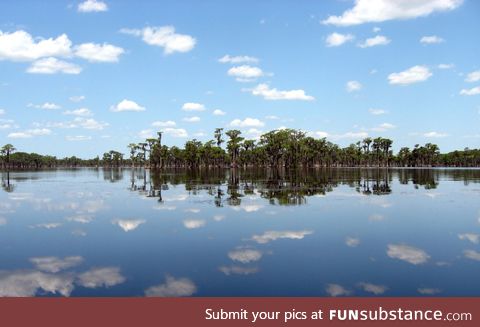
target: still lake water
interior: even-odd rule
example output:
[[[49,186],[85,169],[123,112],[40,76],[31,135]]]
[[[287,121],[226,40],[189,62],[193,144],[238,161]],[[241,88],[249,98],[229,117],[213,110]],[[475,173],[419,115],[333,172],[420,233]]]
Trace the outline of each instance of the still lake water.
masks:
[[[79,169],[29,172],[1,172],[2,188],[0,192],[0,296],[318,296],[480,296],[480,169],[341,169],[282,172],[269,170],[171,171],[158,173],[142,170]]]

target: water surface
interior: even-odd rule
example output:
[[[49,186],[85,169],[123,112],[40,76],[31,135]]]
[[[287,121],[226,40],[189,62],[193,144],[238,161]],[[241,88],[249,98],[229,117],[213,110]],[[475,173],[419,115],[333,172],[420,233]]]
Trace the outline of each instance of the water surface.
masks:
[[[81,169],[1,173],[3,190],[0,190],[0,295],[7,296],[371,296],[480,296],[480,170],[470,169],[323,169],[299,171],[258,170],[178,171],[154,172],[141,169]]]

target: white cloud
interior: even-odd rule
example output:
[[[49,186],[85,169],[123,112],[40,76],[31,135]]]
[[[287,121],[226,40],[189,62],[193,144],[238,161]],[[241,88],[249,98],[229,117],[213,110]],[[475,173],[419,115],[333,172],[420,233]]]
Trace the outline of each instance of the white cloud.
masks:
[[[460,91],[460,95],[465,95],[469,96],[476,95],[480,94],[480,86],[475,87],[470,89],[463,89]]]
[[[184,103],[182,107],[182,110],[189,112],[190,111],[203,111],[205,110],[205,106],[203,104],[191,102],[186,102],[188,103]]]
[[[121,32],[123,33],[141,37],[144,42],[150,45],[158,46],[164,48],[164,54],[171,54],[175,52],[190,52],[194,47],[197,41],[192,36],[184,34],[175,33],[175,28],[172,26],[164,26],[162,27],[146,27],[140,30],[138,29],[122,29]]]
[[[126,278],[121,275],[120,268],[116,267],[100,267],[98,268],[93,268],[85,272],[78,275],[77,279],[77,283],[82,286],[87,288],[108,287],[114,286],[125,282]]]
[[[110,111],[115,112],[124,112],[129,111],[138,112],[145,111],[146,109],[135,102],[130,100],[124,99],[117,104],[113,106],[111,106]]]
[[[330,138],[333,139],[362,139],[368,137],[368,133],[366,132],[345,132],[347,133],[339,134],[334,134],[330,135]]]
[[[396,128],[396,126],[390,123],[383,123],[379,125],[379,126],[371,128],[372,131],[379,132],[384,132],[389,130],[392,129]]]
[[[327,47],[336,47],[342,45],[347,42],[352,41],[355,37],[351,34],[342,34],[334,32],[327,36],[326,40],[325,40]]]
[[[429,44],[433,44],[440,43],[444,42],[444,39],[435,35],[431,35],[433,36],[424,36],[420,39],[420,43]]]
[[[99,122],[92,118],[76,117],[75,117],[73,121],[59,122],[52,122],[46,123],[47,128],[48,127],[57,128],[68,128],[66,129],[75,128],[82,128],[92,130],[102,130],[109,125],[108,123],[100,122]]]
[[[106,3],[102,1],[94,0],[87,0],[83,2],[78,4],[77,10],[80,12],[86,13],[91,12],[104,12],[108,10],[108,7]]]
[[[42,136],[49,135],[51,134],[51,130],[46,128],[42,128],[40,129],[30,129],[25,131],[19,132],[14,132],[11,133],[6,137],[11,138],[30,138],[34,136]]]
[[[88,117],[93,115],[93,113],[87,108],[81,108],[73,110],[68,110],[63,113],[63,114],[67,115],[71,115],[83,117]]]
[[[377,109],[371,108],[367,110],[369,111],[369,113],[373,115],[382,115],[387,113],[388,112],[382,109]]]
[[[239,250],[229,251],[228,256],[231,260],[240,262],[245,264],[246,263],[254,262],[259,260],[262,258],[262,254],[260,251],[252,249],[237,249]]]
[[[176,126],[176,123],[173,121],[156,121],[152,123],[153,128],[154,127],[172,127]]]
[[[183,223],[184,227],[188,229],[195,229],[203,227],[206,225],[206,221],[201,219],[186,219],[188,220],[184,220]]]
[[[442,290],[435,288],[418,288],[417,290],[420,294],[425,295],[434,295],[442,292],[440,291]]]
[[[64,138],[68,141],[87,141],[92,139],[92,137],[90,136],[80,135],[76,135],[74,136],[67,136]]]
[[[314,100],[314,96],[306,95],[305,91],[301,89],[283,91],[285,90],[278,90],[275,88],[270,88],[268,84],[261,83],[263,84],[258,84],[255,88],[250,90],[253,95],[257,96],[261,96],[267,100],[297,100],[310,101]]]
[[[82,263],[84,259],[80,256],[70,256],[62,259],[57,257],[33,257],[28,260],[39,270],[51,273],[56,273],[62,270],[68,269],[76,266]]]
[[[4,109],[0,109],[0,115],[4,115],[6,111]]]
[[[237,78],[235,79],[240,82],[251,82],[264,75],[263,71],[260,68],[247,65],[240,65],[242,66],[237,66],[230,68],[227,72],[229,76],[233,76]]]
[[[45,57],[66,56],[70,55],[72,42],[71,42],[66,34],[62,34],[56,38],[42,39],[44,38],[34,38],[28,33],[22,30],[11,33],[4,33],[0,30],[0,60],[23,61],[33,61]]]
[[[406,85],[419,82],[426,81],[432,74],[428,67],[416,65],[404,71],[397,73],[391,73],[388,77],[389,83],[392,84]]]
[[[377,36],[370,38],[366,39],[364,42],[359,44],[358,46],[362,48],[366,48],[381,45],[386,45],[390,43],[392,41],[386,37],[381,35],[377,35]]]
[[[381,31],[381,28],[379,27],[375,27],[371,30],[375,33],[377,33]]]
[[[350,247],[357,247],[361,243],[360,239],[351,237],[347,237],[345,241],[345,244]]]
[[[324,131],[318,131],[314,132],[314,135],[317,137],[321,138],[325,138],[329,137],[329,133],[328,133]]]
[[[246,63],[258,63],[259,61],[257,58],[249,56],[234,56],[226,55],[224,56],[218,60],[221,63],[229,63],[233,64]]]
[[[66,220],[79,223],[85,224],[89,223],[93,220],[93,216],[91,215],[78,214],[78,215],[67,217]]]
[[[280,117],[273,115],[272,115],[265,116],[265,119],[272,120],[279,120],[280,118]]]
[[[429,138],[438,138],[447,137],[448,135],[449,134],[433,131],[425,133],[424,132],[423,136]]]
[[[179,297],[190,296],[197,292],[197,288],[195,284],[191,280],[187,278],[175,278],[168,275],[164,284],[153,286],[145,290],[145,295],[148,297]]]
[[[254,267],[233,266],[222,266],[218,268],[221,272],[228,276],[233,274],[242,275],[247,275],[256,273],[260,270],[258,268]]]
[[[124,53],[124,49],[107,43],[101,44],[89,43],[85,43],[79,45],[75,47],[75,55],[91,62],[119,62],[119,56]]]
[[[226,114],[227,113],[219,109],[215,109],[213,112],[213,115],[218,116],[222,116]]]
[[[380,295],[386,292],[387,289],[388,291],[388,287],[381,285],[372,284],[372,283],[361,282],[357,285],[366,292],[372,293],[375,295]]]
[[[173,137],[181,138],[185,138],[188,137],[188,134],[186,130],[181,128],[175,129],[177,128],[165,128],[163,131],[164,133]]]
[[[44,102],[46,103],[36,105],[32,104],[31,103],[27,105],[27,107],[31,107],[39,109],[50,110],[54,110],[61,109],[61,106],[57,104],[50,102]]]
[[[425,263],[431,257],[424,250],[411,246],[403,244],[388,244],[387,254],[390,258],[402,260],[415,265]]]
[[[480,240],[480,236],[479,234],[471,233],[465,233],[463,234],[458,234],[458,238],[461,240],[467,240],[475,244],[479,244]]]
[[[85,96],[81,95],[79,96],[73,96],[69,97],[69,100],[73,102],[80,102],[84,100],[85,100]]]
[[[439,69],[451,69],[456,65],[452,64],[440,64],[436,67]]]
[[[355,25],[372,22],[380,22],[399,19],[400,20],[410,19],[427,16],[434,12],[438,12],[452,10],[456,8],[462,4],[463,0],[431,0],[401,1],[379,0],[374,1],[368,0],[356,0],[353,8],[347,10],[340,16],[330,16],[321,23],[326,24],[331,24],[339,26],[346,26]]]
[[[467,82],[475,82],[480,81],[480,70],[476,70],[478,71],[474,71],[468,74],[465,80]]]
[[[140,225],[145,223],[146,221],[142,219],[128,219],[130,220],[122,219],[112,220],[112,224],[116,224],[117,225],[126,232],[132,231],[138,228]]]
[[[333,297],[341,296],[345,296],[353,294],[352,293],[352,291],[346,289],[342,286],[338,284],[328,284],[325,290],[327,293],[328,294]]]
[[[262,244],[277,240],[278,239],[303,239],[304,237],[313,233],[313,231],[305,230],[301,231],[268,231],[261,235],[256,235],[252,236],[252,240],[256,241],[258,243]]]
[[[57,275],[31,270],[25,270],[10,272],[0,271],[0,296],[5,297],[34,297],[40,289],[46,292],[65,296],[69,296],[74,287],[73,282],[73,276],[69,274],[63,275]]]
[[[346,84],[346,89],[349,93],[350,92],[358,91],[362,89],[362,84],[360,82],[356,81],[348,81]]]
[[[39,228],[50,229],[54,229],[59,227],[63,225],[60,223],[40,223],[35,225],[29,226],[32,228]]]
[[[27,73],[38,74],[54,74],[58,73],[71,74],[78,74],[82,71],[81,67],[75,64],[71,63],[52,57],[43,58],[36,61],[31,64],[27,69]]]
[[[261,121],[259,119],[253,118],[248,118],[248,117],[243,120],[239,119],[235,119],[230,122],[230,126],[235,127],[263,127],[265,124]]]
[[[464,256],[469,259],[477,261],[480,261],[480,252],[478,252],[474,250],[465,250],[464,252]]]
[[[191,123],[199,122],[200,121],[200,117],[196,116],[192,116],[194,117],[187,117],[183,118],[183,121]]]

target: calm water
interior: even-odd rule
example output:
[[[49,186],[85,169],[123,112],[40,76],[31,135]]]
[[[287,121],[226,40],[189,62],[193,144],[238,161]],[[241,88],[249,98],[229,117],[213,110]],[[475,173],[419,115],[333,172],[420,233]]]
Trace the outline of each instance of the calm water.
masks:
[[[3,173],[0,194],[0,295],[5,296],[272,296],[457,296],[480,296],[480,170],[443,169],[403,170],[332,169],[285,173],[280,171],[171,171],[160,174],[142,170],[107,170],[86,169]]]

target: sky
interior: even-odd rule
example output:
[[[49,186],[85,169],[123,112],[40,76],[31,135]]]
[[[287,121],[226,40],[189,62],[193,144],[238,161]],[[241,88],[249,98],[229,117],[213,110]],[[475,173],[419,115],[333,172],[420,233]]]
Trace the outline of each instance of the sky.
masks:
[[[164,132],[163,144],[182,146],[188,139],[211,140],[215,128],[240,129],[245,138],[256,139],[264,132],[281,128],[294,128],[345,146],[368,137],[387,137],[394,140],[393,150],[430,142],[438,144],[442,152],[459,149],[480,147],[480,2],[473,0],[368,0],[294,1],[270,0],[218,1],[136,1],[2,0],[0,4],[0,144],[12,143],[19,151],[65,156],[94,157],[112,149],[128,154],[127,145]]]

